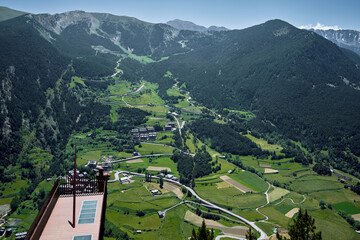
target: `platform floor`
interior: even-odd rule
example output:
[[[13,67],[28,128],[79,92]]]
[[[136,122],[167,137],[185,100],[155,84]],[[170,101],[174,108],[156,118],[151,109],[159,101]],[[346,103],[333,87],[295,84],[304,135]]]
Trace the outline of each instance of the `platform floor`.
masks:
[[[101,218],[103,201],[103,194],[97,194],[99,195],[85,196],[76,196],[76,217],[75,219],[76,223],[75,228],[72,227],[73,201],[73,197],[66,197],[60,196],[47,223],[43,232],[39,240],[73,240],[75,236],[92,235],[92,240],[99,240]],[[93,201],[97,199],[97,206],[95,215],[95,219],[94,223],[78,224],[79,216],[83,201]]]

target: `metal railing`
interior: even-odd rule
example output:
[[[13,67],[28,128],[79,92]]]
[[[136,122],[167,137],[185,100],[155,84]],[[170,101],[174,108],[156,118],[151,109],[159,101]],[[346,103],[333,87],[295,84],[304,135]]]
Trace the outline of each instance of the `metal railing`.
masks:
[[[85,195],[92,195],[103,192],[103,188],[99,186],[102,185],[105,180],[100,180],[96,178],[89,178],[83,177],[79,178],[79,176],[76,180],[76,194]],[[60,180],[59,193],[62,197],[65,196],[72,196],[74,191],[73,185],[74,183],[72,178],[70,177],[65,178],[67,179],[62,179]]]
[[[70,176],[65,179],[58,179],[55,183],[52,189],[48,195],[41,208],[38,214],[27,233],[25,240],[38,240],[40,237],[47,223],[54,208],[59,197],[73,197],[73,180]],[[103,238],[105,217],[107,197],[107,178],[102,177],[90,178],[82,177],[76,179],[76,195],[81,196],[87,195],[91,195],[104,194],[102,210],[101,222],[100,227],[100,235],[99,239],[102,240]]]
[[[25,240],[32,239],[39,239],[44,229],[53,209],[59,197],[59,180],[57,180],[54,185],[52,189],[48,195],[39,212],[26,235]]]

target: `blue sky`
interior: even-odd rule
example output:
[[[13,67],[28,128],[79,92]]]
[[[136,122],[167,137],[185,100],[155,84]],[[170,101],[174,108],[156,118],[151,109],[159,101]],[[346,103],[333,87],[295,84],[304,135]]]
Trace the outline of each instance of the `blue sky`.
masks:
[[[62,0],[58,1],[52,0],[0,0],[0,6],[4,6],[32,13],[59,13],[74,10],[82,10],[90,12],[103,12],[134,17],[144,21],[155,23],[163,23],[169,20],[176,19],[188,20],[207,27],[211,25],[222,26],[232,29],[240,29],[259,24],[271,19],[281,19],[290,23],[298,27],[303,26],[315,25],[322,26],[336,26],[343,29],[349,29],[360,30],[360,0],[354,0],[255,0],[184,0],[180,1],[166,0]]]

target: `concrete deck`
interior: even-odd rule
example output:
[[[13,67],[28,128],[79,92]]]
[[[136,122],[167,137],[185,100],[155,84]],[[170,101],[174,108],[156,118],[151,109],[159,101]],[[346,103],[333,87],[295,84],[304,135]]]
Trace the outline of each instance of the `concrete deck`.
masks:
[[[61,196],[58,200],[49,219],[41,236],[40,240],[73,240],[73,236],[86,235],[93,235],[92,240],[98,240],[99,238],[102,209],[103,200],[104,194],[98,194],[100,195],[86,196],[76,196],[76,215],[75,219],[76,223],[75,228],[72,227],[73,197],[65,197]],[[90,201],[93,200],[98,200],[97,204],[97,208],[95,218],[95,222],[86,224],[78,224],[79,215],[83,201]]]

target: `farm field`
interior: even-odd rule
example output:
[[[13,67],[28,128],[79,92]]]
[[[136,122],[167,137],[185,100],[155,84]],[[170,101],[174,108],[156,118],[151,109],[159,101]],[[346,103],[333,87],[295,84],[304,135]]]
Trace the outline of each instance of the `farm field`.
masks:
[[[264,194],[247,193],[245,194],[241,192],[237,189],[233,187],[225,188],[217,188],[216,183],[211,183],[199,186],[199,184],[196,185],[195,190],[201,197],[217,204],[221,206],[225,206],[241,210],[248,209],[252,209],[262,205],[266,203],[266,198]]]
[[[204,146],[212,158],[212,163],[221,163],[221,170],[195,180],[195,191],[203,198],[227,209],[251,221],[265,220],[264,216],[254,210],[266,203],[265,191],[269,188],[269,196],[270,204],[258,210],[269,217],[269,221],[257,223],[268,235],[272,235],[275,225],[287,228],[299,208],[306,208],[315,217],[320,230],[326,231],[325,236],[331,236],[325,226],[333,224],[340,220],[337,230],[342,231],[351,239],[355,239],[350,227],[335,211],[340,210],[352,215],[360,214],[359,207],[360,196],[344,188],[343,184],[334,176],[319,176],[311,170],[312,166],[304,166],[288,158],[273,161],[269,157],[239,156],[218,152],[208,146],[209,142],[196,139],[189,129],[185,127],[186,135],[184,140],[189,152],[195,153]],[[109,191],[107,213],[107,220],[123,232],[127,232],[133,239],[184,239],[189,237],[193,228],[199,226],[201,222],[200,217],[194,214],[196,207],[189,204],[183,204],[167,212],[164,219],[159,218],[157,211],[162,211],[190,197],[177,186],[165,182],[162,190],[156,179],[151,183],[141,182],[142,178],[135,178],[134,182],[123,185],[118,182],[109,184]],[[117,96],[135,89],[145,83],[145,87],[140,92],[127,95],[123,98],[127,103],[150,113],[142,125],[147,126],[158,125],[163,128],[166,123],[174,120],[166,115],[169,109],[158,95],[158,85],[146,82],[133,85],[125,81],[109,86],[107,94],[112,96],[105,99],[125,104],[121,97]],[[117,159],[132,157],[132,151],[118,151],[110,141],[119,134],[115,131],[104,130],[100,128],[86,133],[77,133],[78,162],[81,166],[91,160],[99,161],[103,155]],[[154,175],[165,169],[176,177],[180,178],[176,163],[171,160],[169,155],[158,157],[143,157],[138,159],[115,164],[114,170],[118,169],[136,172],[142,172],[147,171]],[[157,141],[139,143],[134,144],[134,150],[142,155],[161,153],[172,155],[174,148],[165,145],[174,145],[174,132],[161,132],[157,133]],[[184,97],[174,107],[179,107],[177,111],[180,123],[184,120],[188,123],[200,116],[182,112],[182,109],[200,112],[203,107],[191,106],[186,100],[189,96],[187,92],[175,86],[167,91],[169,96],[179,96]],[[244,236],[231,230],[237,224],[222,218],[215,222],[207,221],[209,227],[218,227],[217,234],[226,233]],[[275,152],[278,156],[283,148],[277,144],[271,144],[263,139],[247,134],[246,136],[263,150]],[[274,174],[264,174],[261,178],[256,174],[238,167],[221,157],[224,156],[239,159],[247,167],[251,167],[260,173],[269,172],[269,168],[278,173]],[[113,122],[119,119],[116,110],[123,105],[112,104],[110,116]],[[319,200],[324,200],[328,204],[332,204],[334,210],[321,210],[319,206]],[[252,113],[241,111],[236,113],[244,119],[251,119],[255,117]],[[44,156],[47,162],[52,160],[46,158],[46,151],[34,151],[33,157],[36,162],[38,156]],[[285,187],[269,187],[267,180],[271,183],[277,181]],[[158,189],[162,194],[155,197],[150,193],[154,189]],[[227,119],[215,117],[220,124],[227,124]],[[100,139],[96,144],[92,143],[92,133]],[[68,151],[73,153],[73,142],[68,143]],[[0,199],[3,203],[11,201],[11,197]],[[203,213],[209,211],[204,207],[199,207]],[[243,227],[242,235],[246,231],[248,227]],[[210,110],[216,117],[216,111]],[[139,235],[136,230],[143,230]]]
[[[166,168],[171,169],[171,174],[172,174],[177,177],[179,177],[179,172],[178,174],[176,163],[175,163],[169,158],[171,157],[163,156],[162,157],[142,158],[141,157],[142,162],[136,161],[138,162],[128,163],[120,163],[121,169],[124,170],[128,171],[137,172],[139,168],[142,169],[148,169],[149,167]],[[152,174],[156,174],[160,172],[162,170],[153,170],[156,168],[151,168],[149,169]]]
[[[257,138],[249,134],[244,135],[247,137],[256,144],[263,150],[274,151],[275,151],[278,155],[283,148],[283,147],[280,146],[275,144],[269,144],[266,140],[259,138]]]
[[[313,173],[308,166],[304,166],[289,159],[274,160],[266,159],[256,159],[250,156],[239,156],[240,160],[247,166],[252,167],[263,173],[265,169],[271,169],[278,172],[277,174],[266,174],[266,178],[271,181],[277,180],[281,183],[289,184],[290,190],[282,188],[272,188],[269,193],[270,205],[259,210],[270,218],[266,223],[261,222],[257,223],[269,236],[276,225],[287,227],[299,207],[308,209],[312,212],[319,211],[318,201],[323,198],[330,203],[340,203],[358,199],[356,194],[344,189],[342,184],[334,177],[323,177]],[[232,174],[228,174],[228,170],[234,170],[235,166],[224,159],[218,158],[224,153],[218,153],[199,140],[194,138],[191,132],[187,132],[186,144],[190,152],[194,153],[204,145],[212,158],[223,165],[220,171],[195,180],[196,184],[195,189],[200,196],[223,207],[230,208],[234,212],[252,221],[264,219],[261,214],[257,213],[254,209],[266,203],[264,192],[270,187],[263,179],[250,172],[237,169]],[[175,176],[179,177],[176,166],[169,157],[160,157],[156,158],[141,158],[142,162],[138,161],[120,164],[122,170],[137,171],[139,168],[158,171],[150,171],[155,174],[161,169],[170,168]],[[153,215],[149,215],[141,224],[147,231],[143,231],[141,236],[133,235],[134,239],[159,239],[171,235],[163,229],[171,228],[168,222],[163,220],[159,223]],[[170,231],[183,231],[180,235],[186,232],[191,233],[191,229],[195,226],[194,222],[183,220],[189,211],[186,206],[181,205],[174,210],[170,210],[166,215],[180,227],[174,228]],[[152,125],[157,124],[163,127],[169,120],[164,117],[165,109],[156,112],[151,109],[158,106],[137,105],[137,108],[153,112],[153,115],[148,117],[146,125]],[[135,148],[140,154],[163,153],[172,153],[173,148],[166,146],[154,145],[147,143],[142,143],[140,148],[137,144]],[[282,149],[281,145],[270,144],[264,140],[248,134],[247,137],[253,141],[264,150],[275,151],[278,155]],[[158,139],[153,143],[173,144],[173,132],[158,132]],[[174,189],[166,184],[162,191],[165,195],[172,194],[180,199],[185,198],[180,189]],[[220,178],[224,176],[247,189],[257,193],[243,193],[232,185]],[[139,98],[134,95],[129,102],[137,104],[142,101],[150,101],[146,95]],[[178,89],[170,89],[167,94],[174,96],[183,96]],[[127,201],[113,206],[131,209],[132,205]],[[328,221],[321,216],[317,218],[321,227]],[[135,229],[137,219],[136,217],[131,228],[126,225],[126,231]],[[349,227],[345,224],[339,228],[347,228],[349,238],[353,237]],[[145,209],[150,208],[149,202],[138,203]],[[338,207],[347,209],[351,207],[340,204]],[[154,226],[145,225],[148,221],[153,221]],[[352,208],[351,214],[358,213]],[[331,193],[335,194],[332,201],[328,201],[332,199]],[[186,113],[179,114],[186,118]],[[159,189],[158,185],[153,184],[155,188]],[[315,198],[309,202],[307,198]],[[333,218],[341,218],[335,214]],[[352,207],[358,208],[354,203]],[[159,201],[164,203],[169,200]],[[315,184],[309,184],[315,181]],[[183,104],[181,101],[178,105]]]

